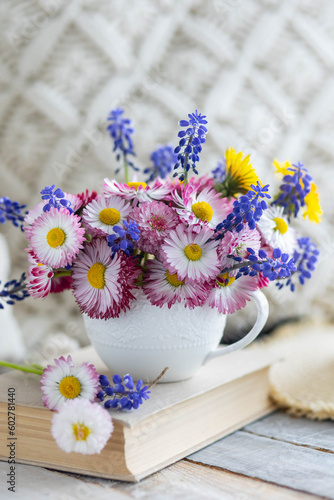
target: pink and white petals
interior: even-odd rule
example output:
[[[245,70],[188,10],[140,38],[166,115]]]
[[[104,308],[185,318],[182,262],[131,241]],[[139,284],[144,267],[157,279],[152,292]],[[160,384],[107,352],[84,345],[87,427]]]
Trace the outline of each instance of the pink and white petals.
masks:
[[[131,220],[132,220],[138,223],[140,231],[140,237],[137,245],[141,250],[150,254],[155,254],[159,251],[162,244],[169,233],[173,229],[180,223],[179,219],[175,211],[163,202],[154,201],[142,203],[137,207],[135,207],[131,213]]]
[[[118,196],[110,196],[109,198],[99,197],[87,205],[86,206],[83,211],[82,216],[83,223],[90,233],[94,236],[107,236],[115,232],[113,229],[116,224],[122,226],[123,221],[127,218],[132,209],[131,205],[120,197]]]
[[[42,403],[51,410],[58,410],[67,399],[83,398],[90,401],[94,401],[99,388],[99,376],[93,364],[85,362],[78,366],[73,363],[71,356],[68,356],[66,360],[63,356],[54,360],[55,365],[48,365],[44,371],[41,380],[41,389],[43,393]]]
[[[194,225],[198,224],[201,226],[206,225],[212,229],[214,229],[221,221],[225,219],[228,214],[230,209],[228,201],[220,197],[220,194],[213,189],[209,188],[199,189],[194,189],[193,185],[189,184],[181,191],[181,196],[175,193],[175,197],[174,198],[180,208],[177,208],[177,212],[184,222]]]
[[[171,181],[167,179],[162,181],[157,180],[157,179],[148,184],[141,182],[118,183],[116,180],[110,180],[106,178],[104,181],[102,188],[102,194],[107,198],[113,195],[117,195],[120,196],[126,200],[132,202],[135,206],[139,203],[148,202],[154,200],[156,201],[165,199],[169,194],[173,187]]]
[[[143,290],[146,295],[152,304],[161,307],[166,303],[170,309],[175,302],[183,303],[185,307],[192,309],[203,304],[207,297],[209,292],[207,284],[195,283],[187,279],[181,281],[176,273],[171,275],[160,262],[155,260],[150,260],[145,263],[148,269],[144,275],[143,286]]]
[[[52,268],[42,264],[37,265],[33,265],[29,267],[26,284],[28,291],[29,295],[36,299],[40,298],[44,298],[50,293],[52,284],[52,279],[54,275]]]
[[[218,260],[217,251],[218,242],[214,240],[208,241],[214,234],[209,228],[203,227],[200,233],[195,233],[182,224],[179,224],[175,230],[171,231],[162,248],[161,257],[167,269],[172,273],[177,273],[181,280],[188,278],[191,280],[202,282],[208,281],[216,276],[219,272],[220,268]]]
[[[245,306],[246,302],[250,300],[252,296],[252,292],[258,289],[258,277],[242,276],[237,279],[230,275],[228,284],[224,285],[224,278],[228,278],[224,274],[215,284],[210,293],[206,303],[213,308],[217,308],[220,313],[227,314],[231,314]]]
[[[231,267],[237,263],[233,259],[228,257],[228,255],[232,255],[235,257],[240,257],[247,260],[248,253],[247,248],[251,247],[257,254],[261,247],[261,236],[257,229],[252,230],[245,224],[243,228],[239,233],[236,230],[228,231],[220,241],[219,239],[218,254],[222,268]]]
[[[87,244],[84,250],[80,253],[75,262],[72,269],[73,289],[73,293],[78,304],[82,312],[87,314],[92,318],[106,319],[111,318],[118,317],[121,311],[125,311],[129,306],[130,301],[134,298],[131,292],[132,289],[136,288],[135,282],[141,271],[137,268],[135,259],[131,257],[127,258],[122,255],[116,254],[112,260],[111,255],[111,250],[106,240],[95,239],[91,244]]]
[[[53,207],[48,211],[36,218],[31,228],[30,235],[31,249],[37,260],[42,263],[55,269],[64,267],[68,264],[71,265],[79,251],[83,246],[85,229],[81,226],[79,217],[74,214],[70,214],[66,208],[58,209]]]
[[[74,399],[63,404],[59,412],[54,414],[52,421],[51,433],[57,444],[60,449],[67,453],[74,452],[84,454],[99,454],[105,446],[113,431],[113,423],[109,412],[97,403],[91,403],[87,400],[79,399]]]

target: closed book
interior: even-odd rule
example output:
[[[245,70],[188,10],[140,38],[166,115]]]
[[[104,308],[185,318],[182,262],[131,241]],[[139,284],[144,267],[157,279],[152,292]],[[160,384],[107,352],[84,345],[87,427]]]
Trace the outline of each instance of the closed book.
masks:
[[[15,441],[15,462],[31,464],[54,469],[126,481],[137,481],[186,456],[272,411],[274,407],[268,396],[269,392],[268,370],[274,358],[260,349],[251,348],[214,359],[200,369],[193,378],[180,382],[159,383],[152,387],[150,398],[137,410],[127,411],[111,410],[115,430],[101,454],[89,455],[63,452],[59,449],[50,432],[53,413],[41,403],[40,376],[13,370],[0,376],[0,460],[7,461],[10,448],[8,444]],[[95,365],[99,374],[111,375],[97,355],[93,347],[88,347],[71,354],[74,362],[89,361]],[[10,412],[15,415],[15,434],[10,436],[9,423],[13,424],[13,415],[9,421],[8,398],[13,393],[15,397],[15,410]]]

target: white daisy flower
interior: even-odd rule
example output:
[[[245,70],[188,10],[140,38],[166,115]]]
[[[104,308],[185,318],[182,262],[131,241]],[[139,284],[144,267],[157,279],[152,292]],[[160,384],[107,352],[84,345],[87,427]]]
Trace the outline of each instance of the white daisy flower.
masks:
[[[247,301],[251,300],[252,292],[258,288],[258,277],[242,276],[236,280],[234,276],[237,273],[231,273],[228,275],[225,273],[221,273],[216,279],[215,285],[212,289],[206,302],[211,308],[217,308],[220,313],[227,314],[231,314],[245,306]]]
[[[113,229],[116,224],[122,226],[123,221],[127,218],[132,209],[131,205],[119,196],[111,196],[107,199],[101,196],[87,205],[83,211],[82,216],[83,222],[89,232],[96,236],[102,236],[109,235],[114,233]]]
[[[74,214],[70,214],[66,208],[58,209],[53,207],[35,219],[30,231],[30,236],[31,248],[37,260],[47,266],[54,268],[60,268],[72,263],[82,246],[85,230],[80,223],[80,218]]]
[[[205,225],[214,230],[218,224],[223,221],[231,210],[230,205],[227,199],[222,199],[220,193],[216,193],[214,189],[208,187],[201,190],[195,189],[190,184],[182,191],[181,196],[175,190],[173,196],[174,200],[180,208],[175,209],[184,222],[194,225],[197,224],[201,226]]]
[[[54,361],[56,366],[48,365],[44,371],[41,380],[41,389],[44,394],[42,398],[43,404],[51,410],[57,410],[69,399],[81,398],[93,401],[98,391],[99,385],[99,376],[94,365],[84,362],[79,366],[75,366],[70,355],[66,359],[62,356]]]
[[[68,453],[73,452],[84,454],[91,454],[100,453],[105,446],[113,430],[113,424],[109,412],[97,403],[91,403],[87,400],[81,399],[70,400],[63,404],[60,411],[54,414],[52,421],[51,433],[60,449]]]
[[[208,296],[208,284],[190,281],[189,279],[179,280],[176,273],[172,274],[168,272],[160,262],[156,260],[147,260],[146,265],[148,271],[144,274],[143,283],[143,290],[152,304],[161,307],[167,304],[170,309],[175,302],[183,303],[185,307],[192,309],[196,306],[201,306]]]
[[[192,280],[207,281],[211,278],[215,277],[219,271],[219,266],[217,252],[218,241],[207,241],[215,234],[209,228],[205,227],[197,234],[189,230],[181,223],[175,230],[171,231],[162,248],[161,256],[169,272],[177,274],[181,280],[188,278]]]
[[[297,246],[297,232],[289,224],[287,218],[284,214],[284,208],[279,206],[273,206],[264,211],[260,221],[258,221],[257,226],[261,233],[266,243],[273,248],[279,247],[284,253],[292,254]]]

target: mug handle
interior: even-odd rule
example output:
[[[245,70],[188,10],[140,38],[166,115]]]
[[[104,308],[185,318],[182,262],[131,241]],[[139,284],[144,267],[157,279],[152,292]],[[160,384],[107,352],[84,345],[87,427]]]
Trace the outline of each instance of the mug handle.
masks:
[[[217,357],[230,353],[245,347],[253,341],[259,334],[262,330],[268,318],[269,312],[269,306],[266,296],[259,290],[257,290],[251,294],[257,306],[257,318],[255,324],[248,334],[238,341],[232,344],[225,346],[219,346],[214,350],[208,354],[204,361],[204,365],[210,360]]]

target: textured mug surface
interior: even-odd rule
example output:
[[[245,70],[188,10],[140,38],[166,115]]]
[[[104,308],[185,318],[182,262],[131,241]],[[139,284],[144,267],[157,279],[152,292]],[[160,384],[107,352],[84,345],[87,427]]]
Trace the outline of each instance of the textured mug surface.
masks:
[[[265,310],[267,303],[263,294],[259,292],[263,298],[257,304],[258,308],[257,331],[252,330],[246,337],[252,334],[252,338],[243,345],[234,348],[239,342],[227,347],[217,347],[223,335],[226,320],[226,316],[208,306],[197,307],[192,310],[179,303],[175,304],[169,309],[166,304],[161,308],[151,304],[142,291],[138,290],[135,294],[137,299],[131,303],[131,309],[126,312],[122,312],[118,318],[106,320],[93,319],[84,314],[84,320],[88,335],[98,354],[110,370],[121,375],[129,373],[136,379],[147,381],[153,381],[165,367],[169,368],[161,381],[166,382],[180,381],[188,378],[195,374],[198,370],[208,359],[242,347],[255,338],[262,329],[268,314]]]

